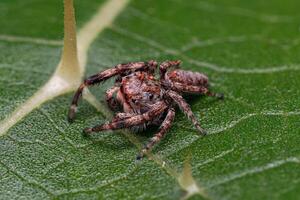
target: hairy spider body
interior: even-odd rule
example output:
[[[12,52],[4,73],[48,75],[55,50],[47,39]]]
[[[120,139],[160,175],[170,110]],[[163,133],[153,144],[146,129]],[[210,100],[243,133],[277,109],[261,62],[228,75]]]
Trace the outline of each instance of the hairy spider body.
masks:
[[[123,94],[126,101],[122,103],[130,107],[125,110],[127,106],[123,106],[125,112],[131,112],[132,109],[134,113],[139,114],[147,112],[155,103],[161,100],[161,89],[159,81],[155,80],[153,75],[146,72],[136,72],[122,78],[121,86],[118,96]]]
[[[117,76],[114,87],[106,91],[106,101],[111,109],[116,111],[118,107],[123,107],[123,112],[117,113],[111,122],[84,129],[84,133],[88,135],[94,132],[126,128],[130,128],[137,131],[145,129],[149,124],[160,125],[158,132],[142,150],[137,159],[142,158],[167,132],[170,128],[175,116],[175,112],[174,108],[177,104],[181,110],[187,115],[201,135],[207,134],[201,127],[194,115],[189,106],[181,95],[186,93],[199,94],[204,94],[210,96],[215,96],[219,98],[223,98],[223,94],[213,93],[208,90],[208,78],[203,74],[196,72],[186,71],[178,69],[169,70],[170,67],[179,67],[180,61],[168,61],[164,62],[159,65],[160,73],[160,78],[155,78],[155,70],[158,66],[157,61],[150,61],[148,62],[136,62],[116,65],[115,67],[101,72],[86,79],[79,87],[73,98],[68,117],[70,122],[74,119],[79,99],[85,87],[100,83],[114,76]],[[116,99],[114,96],[116,93]]]

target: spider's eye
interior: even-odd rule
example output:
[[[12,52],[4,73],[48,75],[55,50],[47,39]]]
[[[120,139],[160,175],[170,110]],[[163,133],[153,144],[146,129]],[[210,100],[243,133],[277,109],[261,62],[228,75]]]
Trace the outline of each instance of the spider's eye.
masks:
[[[154,96],[154,95],[150,93],[149,95],[149,99],[152,100]]]

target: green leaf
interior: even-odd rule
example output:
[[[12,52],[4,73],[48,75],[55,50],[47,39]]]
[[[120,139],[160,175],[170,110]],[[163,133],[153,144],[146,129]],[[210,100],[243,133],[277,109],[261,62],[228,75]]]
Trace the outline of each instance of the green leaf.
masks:
[[[83,128],[107,121],[104,113],[99,112],[85,100],[81,102],[76,121],[70,125],[65,119],[72,96],[72,92],[51,99],[32,111],[7,131],[0,134],[0,199],[87,199],[176,199],[183,198],[200,199],[297,199],[300,195],[300,147],[299,129],[300,125],[300,78],[299,0],[248,1],[208,0],[204,1],[170,0],[160,1],[145,0],[130,2],[113,23],[106,24],[104,29],[92,43],[88,53],[85,76],[90,75],[119,63],[153,59],[160,61],[171,59],[183,60],[182,69],[203,72],[210,77],[212,90],[225,93],[225,101],[217,101],[209,97],[190,96],[186,97],[201,124],[210,133],[207,137],[199,138],[195,129],[178,109],[173,127],[160,144],[155,147],[152,154],[139,163],[134,162],[139,146],[147,142],[156,130],[152,129],[143,133],[131,134],[125,132],[99,134],[89,139],[83,138],[81,134]],[[0,88],[0,132],[6,119],[49,80],[59,63],[62,50],[63,26],[63,3],[59,0],[46,1],[28,0],[1,0],[0,5]],[[78,1],[74,2],[79,33],[99,11],[98,7],[109,1],[115,6],[122,0],[99,0]],[[104,91],[111,86],[112,80],[91,90],[104,106]],[[106,10],[106,16],[113,12],[114,6]],[[107,18],[102,17],[98,24],[107,22]],[[81,42],[90,38],[77,36]],[[79,61],[82,65],[82,53],[79,52]]]

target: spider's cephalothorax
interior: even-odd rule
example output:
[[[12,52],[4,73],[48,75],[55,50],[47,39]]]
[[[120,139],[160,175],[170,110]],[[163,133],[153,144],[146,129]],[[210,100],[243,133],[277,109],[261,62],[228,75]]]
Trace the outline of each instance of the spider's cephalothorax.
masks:
[[[166,133],[171,126],[175,116],[175,111],[174,106],[177,104],[182,111],[187,115],[201,135],[207,134],[201,127],[194,115],[189,106],[181,95],[186,93],[201,94],[223,98],[223,94],[213,93],[208,90],[208,78],[201,73],[181,70],[177,69],[181,61],[168,61],[164,62],[159,65],[160,75],[159,79],[155,78],[155,71],[158,66],[157,61],[150,61],[148,62],[134,62],[125,64],[121,64],[89,77],[82,83],[75,94],[70,108],[68,117],[71,122],[74,118],[78,102],[84,88],[104,81],[114,76],[117,76],[114,86],[106,92],[106,99],[110,108],[115,111],[120,105],[124,111],[117,113],[111,122],[84,129],[84,133],[88,135],[94,132],[126,128],[130,128],[134,130],[143,130],[149,124],[160,125],[158,132],[142,150],[137,159],[142,158]],[[172,67],[176,68],[172,70],[167,70]],[[113,96],[116,92],[116,97]]]

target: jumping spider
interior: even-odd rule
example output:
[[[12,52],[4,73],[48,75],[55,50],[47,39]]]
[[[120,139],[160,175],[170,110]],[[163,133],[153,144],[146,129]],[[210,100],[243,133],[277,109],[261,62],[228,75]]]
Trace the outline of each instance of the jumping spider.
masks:
[[[159,65],[160,75],[159,79],[155,78],[155,71],[158,67],[158,63],[152,60],[148,62],[133,62],[125,64],[119,64],[114,67],[89,77],[82,83],[75,94],[69,111],[68,118],[70,122],[73,121],[78,104],[79,97],[81,96],[82,92],[85,87],[97,84],[114,76],[117,76],[114,87],[106,91],[106,100],[109,106],[112,110],[116,111],[119,106],[123,107],[123,112],[117,113],[111,122],[84,129],[83,132],[86,136],[96,132],[126,128],[130,128],[134,130],[143,130],[149,125],[160,125],[159,130],[145,146],[137,157],[137,159],[141,159],[154,145],[160,141],[170,128],[175,116],[175,105],[176,103],[192,122],[201,135],[205,135],[206,131],[202,128],[193,113],[190,107],[181,95],[184,94],[204,94],[209,96],[213,96],[222,99],[224,94],[214,93],[210,92],[208,88],[208,78],[203,74],[196,72],[186,71],[177,69],[181,62],[182,61],[165,61]],[[176,69],[167,70],[174,66]],[[116,92],[116,99],[114,96]]]

